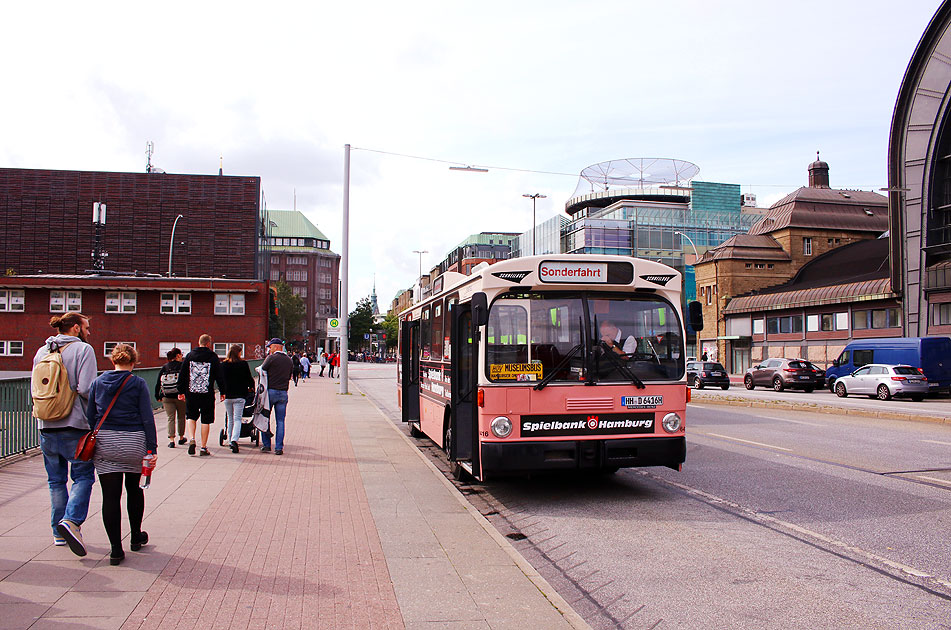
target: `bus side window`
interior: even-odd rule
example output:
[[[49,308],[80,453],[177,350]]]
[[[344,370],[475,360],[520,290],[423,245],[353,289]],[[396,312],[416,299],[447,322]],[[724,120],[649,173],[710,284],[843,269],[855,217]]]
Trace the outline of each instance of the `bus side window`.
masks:
[[[434,304],[433,309],[431,347],[431,359],[442,359],[443,328],[442,304]]]
[[[421,358],[424,359],[430,359],[431,353],[431,329],[430,308],[426,307],[422,312],[420,324]]]

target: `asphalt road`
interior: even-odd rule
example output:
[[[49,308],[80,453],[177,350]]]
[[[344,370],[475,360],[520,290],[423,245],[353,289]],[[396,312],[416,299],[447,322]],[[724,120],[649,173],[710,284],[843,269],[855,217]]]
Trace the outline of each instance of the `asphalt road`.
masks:
[[[795,411],[692,404],[687,413],[688,451],[683,473],[661,468],[623,470],[610,476],[549,475],[458,485],[462,491],[594,628],[951,628],[951,425]],[[351,364],[349,377],[397,424],[394,366]],[[415,441],[445,471],[445,457],[426,439]]]

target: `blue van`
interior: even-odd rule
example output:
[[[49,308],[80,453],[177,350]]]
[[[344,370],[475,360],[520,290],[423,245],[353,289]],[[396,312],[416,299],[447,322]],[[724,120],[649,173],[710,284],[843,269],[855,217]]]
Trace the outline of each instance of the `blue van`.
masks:
[[[932,392],[951,387],[951,337],[915,337],[913,338],[874,338],[851,341],[826,371],[826,381],[830,389],[834,392],[834,383],[838,377],[850,374],[862,366],[872,363],[896,365],[901,364],[921,368],[927,378]]]

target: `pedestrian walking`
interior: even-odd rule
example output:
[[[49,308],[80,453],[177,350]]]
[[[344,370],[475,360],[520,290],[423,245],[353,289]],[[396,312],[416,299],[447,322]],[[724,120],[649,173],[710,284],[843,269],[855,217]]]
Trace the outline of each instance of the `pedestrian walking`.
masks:
[[[320,368],[319,377],[324,377],[324,371],[328,364],[328,356],[326,352],[322,351],[319,357],[319,366]]]
[[[95,479],[94,463],[75,460],[77,444],[88,428],[85,412],[91,386],[96,377],[96,353],[87,342],[90,337],[89,317],[77,312],[69,312],[51,318],[50,326],[59,332],[47,338],[45,343],[36,352],[33,363],[35,371],[39,363],[51,353],[58,353],[67,376],[70,391],[62,393],[75,397],[67,408],[69,414],[60,419],[47,421],[38,418],[41,450],[48,479],[51,503],[51,524],[54,544],[58,546],[68,545],[77,556],[87,555],[81,533],[81,527],[87,516],[91,490]],[[72,486],[67,489],[67,480],[72,477]],[[34,405],[34,416],[38,411]]]
[[[292,374],[295,387],[298,385],[298,382],[301,375],[302,366],[299,354],[295,352],[292,357],[293,369]]]
[[[270,408],[270,417],[273,421],[275,442],[274,441],[274,455],[283,455],[286,411],[288,400],[288,385],[294,369],[293,361],[284,351],[284,345],[282,340],[275,338],[268,342],[269,354],[260,367],[267,377],[267,395]],[[271,452],[271,436],[267,433],[263,433],[261,452]]]
[[[189,440],[188,455],[195,455],[197,424],[200,419],[201,427],[200,436],[201,444],[199,456],[208,456],[207,441],[211,426],[215,421],[215,405],[214,390],[216,383],[220,394],[220,401],[224,400],[225,383],[223,379],[219,357],[211,350],[213,342],[211,335],[204,334],[199,337],[199,346],[185,356],[180,373],[178,385],[179,399],[186,401],[186,432]]]
[[[126,491],[126,505],[131,533],[130,545],[131,551],[137,551],[148,542],[148,534],[141,529],[144,512],[144,493],[139,484],[144,459],[149,452],[152,468],[156,463],[157,441],[155,423],[148,387],[144,380],[131,372],[138,359],[135,349],[126,344],[117,344],[109,357],[116,369],[102,373],[92,384],[86,414],[91,430],[99,426],[93,458],[102,492],[102,519],[111,546],[110,565],[119,565],[125,557],[121,541],[121,499],[123,484]]]
[[[243,412],[247,402],[247,396],[254,392],[255,383],[248,362],[242,359],[242,349],[240,345],[234,343],[229,349],[227,356],[222,363],[222,368],[225,387],[223,392],[225,397],[226,433],[229,437],[231,450],[234,454],[239,452],[237,441],[240,439]]]
[[[155,399],[162,403],[167,419],[168,448],[175,448],[176,428],[178,437],[178,445],[184,445],[187,441],[185,436],[186,420],[186,402],[178,398],[178,381],[183,359],[183,352],[178,348],[174,348],[166,353],[168,361],[160,370],[155,387]]]
[[[305,354],[300,358],[302,374],[302,378],[309,379],[310,375],[311,362],[309,357]]]
[[[332,378],[334,377],[334,372],[336,367],[339,366],[339,352],[333,352],[329,358],[329,377]]]

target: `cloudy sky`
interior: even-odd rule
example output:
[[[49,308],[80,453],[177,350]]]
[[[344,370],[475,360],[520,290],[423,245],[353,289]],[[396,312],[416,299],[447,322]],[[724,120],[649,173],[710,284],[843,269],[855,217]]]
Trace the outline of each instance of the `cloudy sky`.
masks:
[[[531,226],[531,202],[521,194],[539,192],[538,221],[562,211],[583,167],[609,159],[669,156],[699,165],[699,179],[740,184],[766,205],[806,183],[806,167],[820,149],[835,187],[875,189],[886,185],[886,150],[892,110],[905,68],[939,1],[824,0],[776,3],[759,0],[601,1],[366,2],[340,2],[21,2],[5,7],[3,93],[0,114],[0,165],[8,167],[144,172],[146,141],[155,142],[153,163],[172,173],[216,173],[222,155],[226,174],[261,176],[268,208],[291,209],[295,203],[341,250],[343,145],[352,144],[350,303],[370,293],[374,274],[382,307],[416,278],[420,249],[424,268],[437,264],[451,247],[477,231],[524,231]],[[442,162],[407,158],[358,148],[492,167],[488,173],[458,173]]]

